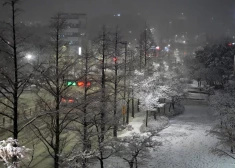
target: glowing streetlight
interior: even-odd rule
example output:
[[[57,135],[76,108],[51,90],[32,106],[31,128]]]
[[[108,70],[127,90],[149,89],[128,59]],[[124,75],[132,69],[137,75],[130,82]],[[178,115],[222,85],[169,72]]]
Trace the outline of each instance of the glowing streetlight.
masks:
[[[27,60],[32,60],[33,59],[33,55],[29,54],[27,54],[26,57]]]

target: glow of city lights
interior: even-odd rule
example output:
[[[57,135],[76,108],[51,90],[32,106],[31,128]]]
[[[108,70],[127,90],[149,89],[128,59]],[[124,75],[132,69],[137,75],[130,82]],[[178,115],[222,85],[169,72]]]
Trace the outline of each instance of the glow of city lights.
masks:
[[[156,50],[160,50],[160,47],[158,46],[157,45]]]
[[[165,47],[165,51],[168,52],[169,50],[169,48],[167,47]]]
[[[27,60],[29,60],[33,59],[33,56],[31,54],[27,54],[26,57]]]

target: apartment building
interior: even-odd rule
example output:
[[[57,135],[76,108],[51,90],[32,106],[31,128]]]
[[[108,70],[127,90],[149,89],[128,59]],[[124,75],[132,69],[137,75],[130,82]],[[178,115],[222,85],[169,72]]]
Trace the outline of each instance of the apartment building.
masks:
[[[69,53],[72,55],[81,55],[82,53],[82,48],[84,41],[86,38],[87,21],[87,17],[86,14],[76,13],[62,13],[62,17],[66,19],[67,24],[66,28],[63,33],[62,36],[64,39],[64,40],[68,45]]]

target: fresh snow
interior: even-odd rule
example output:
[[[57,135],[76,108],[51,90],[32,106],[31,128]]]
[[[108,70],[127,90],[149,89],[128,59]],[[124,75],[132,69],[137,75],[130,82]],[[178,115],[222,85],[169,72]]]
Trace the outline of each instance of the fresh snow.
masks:
[[[235,167],[235,160],[227,156],[219,156],[211,151],[216,147],[219,141],[217,137],[209,132],[216,125],[216,118],[211,108],[206,103],[202,101],[192,101],[191,99],[191,103],[185,106],[185,112],[182,114],[170,120],[169,126],[159,132],[159,136],[155,137],[156,140],[162,142],[162,146],[158,147],[157,149],[151,150],[151,158],[147,158],[145,164],[139,165],[138,168],[228,168]],[[129,136],[133,133],[138,133],[143,134],[139,131],[145,117],[145,113],[137,113],[135,118],[129,123],[134,128],[130,131],[124,131],[124,133],[120,134],[119,137]],[[105,161],[106,168],[124,168],[129,166],[121,159],[116,157],[111,157]],[[206,95],[193,93],[189,95],[191,98],[204,99]],[[159,127],[159,124],[156,124],[155,127]],[[97,168],[100,166],[97,163]],[[202,102],[201,106],[200,102]]]
[[[234,166],[235,160],[228,157],[221,157],[211,152],[212,148],[216,147],[218,142],[217,138],[209,133],[210,129],[214,126],[214,117],[212,117],[211,109],[207,106],[202,106],[188,105],[185,109],[185,113],[182,115],[177,117],[171,121],[169,127],[160,132],[160,135],[157,139],[163,142],[163,146],[162,146],[156,151],[152,151],[152,157],[148,163],[148,168],[192,168],[230,168]]]
[[[176,117],[170,121],[170,126],[163,130],[159,134],[161,135],[156,138],[164,144],[158,149],[159,150],[151,152],[152,158],[149,159],[148,164],[144,167],[153,168],[217,168],[232,168],[235,164],[235,160],[231,159],[230,157],[220,156],[212,152],[212,149],[216,147],[219,141],[216,136],[210,134],[209,131],[214,127],[216,123],[216,119],[211,108],[207,105],[185,105],[185,111],[183,114]],[[205,98],[203,94],[191,94],[190,97],[197,98]]]
[[[135,118],[132,119],[129,125],[132,127],[132,130],[128,131],[129,130],[124,130],[124,133],[120,134],[119,137],[122,137],[129,136],[133,133],[140,133],[140,128],[143,123],[144,117],[143,113],[137,113],[136,115],[135,113]]]
[[[216,136],[211,134],[209,132],[216,123],[216,119],[211,108],[203,103],[204,105],[185,105],[185,111],[183,114],[176,117],[170,121],[170,125],[159,133],[160,136],[155,138],[163,143],[158,149],[151,152],[152,158],[149,158],[146,165],[140,165],[139,168],[230,168],[235,166],[235,160],[227,156],[219,156],[211,151],[216,147],[219,141]],[[142,124],[140,117],[134,120],[130,123],[134,128],[133,132],[139,133],[138,127]],[[190,97],[197,98],[201,98],[205,99],[205,95],[201,94],[191,94]],[[126,136],[129,134],[125,133],[121,136]]]

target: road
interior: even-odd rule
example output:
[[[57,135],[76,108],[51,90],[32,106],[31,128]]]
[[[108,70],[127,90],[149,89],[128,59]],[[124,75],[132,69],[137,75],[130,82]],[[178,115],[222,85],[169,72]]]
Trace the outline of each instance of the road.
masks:
[[[230,168],[234,166],[235,160],[225,156],[221,157],[211,152],[211,149],[215,147],[218,142],[218,140],[216,136],[209,133],[210,129],[216,124],[216,119],[211,108],[203,101],[190,100],[190,102],[188,101],[185,106],[185,110],[184,114],[176,117],[170,121],[170,126],[160,132],[160,136],[158,139],[164,144],[157,150],[152,152],[152,157],[148,163],[148,168],[223,168]],[[196,95],[196,97],[201,97],[201,95]]]

